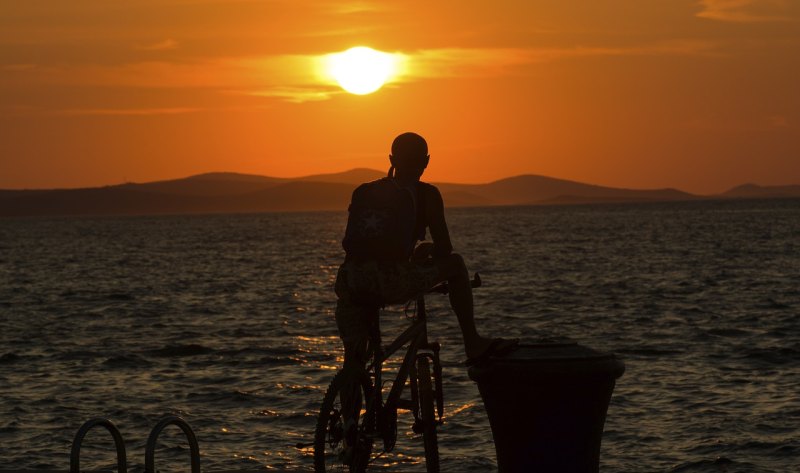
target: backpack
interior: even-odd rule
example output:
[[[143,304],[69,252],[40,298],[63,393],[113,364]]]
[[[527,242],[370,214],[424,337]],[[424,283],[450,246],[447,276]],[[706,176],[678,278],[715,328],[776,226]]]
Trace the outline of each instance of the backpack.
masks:
[[[407,261],[410,257],[417,239],[417,220],[416,197],[411,189],[399,186],[392,178],[384,178],[360,185],[353,193],[345,235],[342,244],[348,259],[371,260],[382,262],[390,262]]]

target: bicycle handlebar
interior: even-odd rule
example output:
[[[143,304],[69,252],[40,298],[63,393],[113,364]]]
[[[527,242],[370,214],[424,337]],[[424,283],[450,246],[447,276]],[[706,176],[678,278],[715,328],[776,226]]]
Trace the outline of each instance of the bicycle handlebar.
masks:
[[[449,289],[448,284],[446,281],[435,286],[426,292],[432,293],[449,294]],[[479,288],[482,284],[482,280],[479,273],[475,273],[470,283],[471,288]]]

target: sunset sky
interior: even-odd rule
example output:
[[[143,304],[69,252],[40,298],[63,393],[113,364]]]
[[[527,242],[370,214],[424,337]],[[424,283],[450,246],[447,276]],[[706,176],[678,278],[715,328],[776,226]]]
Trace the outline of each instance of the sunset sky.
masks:
[[[745,182],[764,184],[800,184],[800,0],[531,0],[484,2],[452,1],[183,0],[0,0],[0,188],[78,187],[168,179],[217,170],[291,177],[361,167],[386,169],[390,142],[399,132],[416,131],[428,139],[432,161],[424,179],[436,182],[484,182],[516,174],[530,173],[611,186],[641,188],[676,187],[690,192],[714,193]],[[318,68],[325,56],[360,45],[395,54],[404,67],[380,89],[368,95],[348,94]]]

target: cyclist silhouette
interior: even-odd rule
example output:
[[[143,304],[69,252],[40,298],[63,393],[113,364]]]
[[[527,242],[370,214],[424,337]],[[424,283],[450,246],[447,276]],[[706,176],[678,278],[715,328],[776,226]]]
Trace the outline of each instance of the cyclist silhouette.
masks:
[[[356,362],[362,365],[365,361],[370,324],[382,305],[405,303],[444,281],[448,282],[450,303],[461,329],[468,365],[509,351],[516,347],[518,340],[482,337],[474,324],[473,297],[468,272],[463,258],[453,251],[445,218],[442,196],[435,186],[419,181],[430,160],[427,143],[420,135],[409,132],[397,136],[392,144],[389,158],[391,166],[387,177],[361,185],[353,191],[345,237],[343,241],[346,257],[337,274],[335,289],[338,298],[335,315],[338,329],[345,348],[345,364]],[[417,243],[425,238],[426,228],[434,241]]]

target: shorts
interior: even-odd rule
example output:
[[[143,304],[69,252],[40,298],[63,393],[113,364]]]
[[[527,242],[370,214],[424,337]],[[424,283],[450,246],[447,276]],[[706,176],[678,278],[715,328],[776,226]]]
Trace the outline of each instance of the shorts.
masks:
[[[429,260],[382,264],[373,261],[359,262],[352,261],[346,262],[339,267],[335,284],[335,290],[338,299],[335,314],[337,325],[341,339],[346,343],[364,340],[368,337],[370,323],[377,312],[377,308],[385,304],[400,304],[416,298],[442,281],[438,268],[433,260]]]

